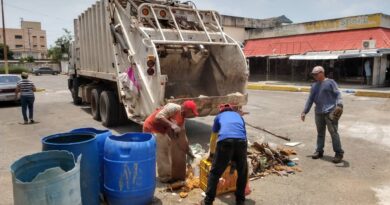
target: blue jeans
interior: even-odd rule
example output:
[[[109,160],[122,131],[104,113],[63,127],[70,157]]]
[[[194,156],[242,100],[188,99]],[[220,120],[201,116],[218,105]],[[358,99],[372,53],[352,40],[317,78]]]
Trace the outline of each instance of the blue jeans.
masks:
[[[316,151],[322,153],[323,153],[324,146],[325,142],[326,128],[327,127],[332,139],[332,143],[334,152],[337,154],[343,154],[344,152],[341,144],[340,137],[338,133],[338,120],[333,121],[329,118],[329,114],[322,114],[316,113],[315,116],[315,121],[317,129],[317,146]]]
[[[24,121],[28,121],[28,119],[32,120],[33,118],[33,106],[35,98],[34,96],[21,96],[20,101],[21,99],[22,112],[24,120]],[[27,118],[27,108],[29,112],[29,118]]]

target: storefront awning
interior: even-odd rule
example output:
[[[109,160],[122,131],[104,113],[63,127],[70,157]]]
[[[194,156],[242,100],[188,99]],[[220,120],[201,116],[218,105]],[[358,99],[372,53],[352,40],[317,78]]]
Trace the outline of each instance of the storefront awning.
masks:
[[[370,49],[368,50],[352,50],[338,51],[318,52],[309,52],[305,54],[301,55],[293,55],[288,58],[291,60],[332,60],[339,59],[356,58],[377,57],[382,56],[383,53],[376,49]]]
[[[364,49],[362,43],[367,40],[371,40],[375,41],[375,45],[370,48],[390,50],[390,29],[384,28],[372,28],[370,29],[361,29],[332,32],[318,33],[312,33],[300,35],[277,37],[270,38],[250,39],[246,41],[244,49],[245,57],[273,56],[278,55],[301,55],[305,53],[312,52],[339,51],[360,49]],[[329,56],[320,56],[317,58],[334,58]],[[313,59],[318,57],[309,57]],[[360,55],[363,57],[367,55]],[[293,58],[299,58],[297,56]]]
[[[305,55],[293,55],[288,58],[291,60],[327,60],[338,59],[339,56],[338,55],[330,54],[326,55],[322,54],[313,55],[309,55],[303,54]]]

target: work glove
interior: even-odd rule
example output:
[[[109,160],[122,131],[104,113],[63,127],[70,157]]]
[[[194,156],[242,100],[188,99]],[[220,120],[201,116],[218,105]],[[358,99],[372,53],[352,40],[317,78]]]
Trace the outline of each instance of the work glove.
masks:
[[[330,118],[332,121],[336,121],[340,119],[343,112],[343,106],[341,105],[337,105],[335,109],[331,112],[330,117]]]

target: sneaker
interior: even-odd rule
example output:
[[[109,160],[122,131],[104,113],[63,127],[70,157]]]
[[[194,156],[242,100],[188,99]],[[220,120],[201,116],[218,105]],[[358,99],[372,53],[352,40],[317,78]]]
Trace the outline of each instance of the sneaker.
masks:
[[[24,123],[25,125],[28,124],[28,121],[24,121],[23,125]]]
[[[333,160],[331,161],[336,164],[338,163],[341,163],[343,158],[343,154],[336,154]]]
[[[323,152],[316,152],[312,155],[312,159],[318,159],[323,157]]]
[[[35,123],[35,122],[32,118],[30,121],[31,124]]]

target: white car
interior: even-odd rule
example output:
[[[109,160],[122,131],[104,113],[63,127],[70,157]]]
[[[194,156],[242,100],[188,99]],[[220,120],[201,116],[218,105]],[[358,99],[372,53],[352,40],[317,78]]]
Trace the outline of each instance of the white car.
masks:
[[[17,84],[21,79],[22,78],[18,75],[6,74],[0,74],[0,102],[3,101],[18,101],[19,99],[19,95],[16,99],[15,96],[15,92],[17,85]]]

